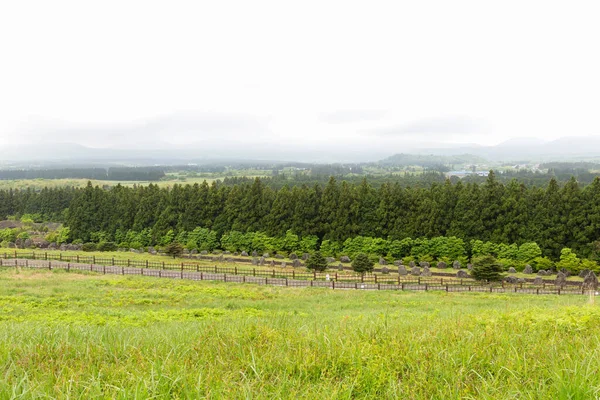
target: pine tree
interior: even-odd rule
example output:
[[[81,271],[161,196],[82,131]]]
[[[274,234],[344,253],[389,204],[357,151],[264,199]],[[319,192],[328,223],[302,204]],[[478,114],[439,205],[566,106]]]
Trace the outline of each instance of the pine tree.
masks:
[[[356,255],[354,259],[351,264],[353,270],[358,273],[362,274],[373,271],[374,265],[373,261],[364,253],[359,253],[361,254]]]
[[[326,260],[321,253],[322,252],[317,251],[310,256],[306,262],[307,269],[308,268],[317,271],[321,272],[327,269],[328,265],[327,261]]]
[[[487,255],[473,259],[473,268],[471,272],[472,277],[477,280],[484,280],[489,282],[498,281],[501,279],[501,274],[503,269],[501,264],[497,263],[496,259],[492,256]]]
[[[169,244],[168,244],[165,249],[165,254],[166,254],[173,257],[173,258],[180,257],[183,253],[184,248],[183,247],[180,243],[174,242]]]

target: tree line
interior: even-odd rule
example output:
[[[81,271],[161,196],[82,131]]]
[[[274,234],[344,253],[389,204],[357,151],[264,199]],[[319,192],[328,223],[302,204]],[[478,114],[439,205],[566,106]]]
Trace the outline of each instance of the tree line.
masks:
[[[109,167],[108,169],[104,168],[73,168],[51,169],[20,169],[0,170],[0,180],[35,179],[84,179],[105,180],[128,181],[157,181],[165,176],[163,168],[145,167]]]
[[[279,189],[268,187],[261,178],[230,185],[216,182],[212,184],[175,185],[171,188],[161,188],[154,184],[134,187],[116,186],[107,190],[99,187],[45,189],[41,191],[0,191],[0,216],[28,213],[64,221],[70,229],[70,239],[88,242],[99,235],[114,242],[117,234],[146,231],[151,236],[150,243],[158,243],[171,231],[176,235],[181,232],[190,232],[199,227],[214,231],[218,239],[228,232],[261,232],[270,237],[284,237],[288,229],[301,237],[316,236],[319,245],[326,241],[331,244],[342,245],[347,239],[359,236],[392,240],[411,238],[457,237],[465,242],[469,254],[471,240],[503,244],[537,242],[544,256],[557,260],[566,246],[585,258],[592,257],[597,253],[600,234],[600,178],[583,188],[574,178],[562,185],[552,178],[545,187],[530,187],[513,180],[506,184],[499,182],[492,171],[483,183],[450,182],[434,183],[427,187],[403,186],[397,183],[386,183],[374,188],[366,178],[357,183],[330,178],[326,184],[284,186]]]

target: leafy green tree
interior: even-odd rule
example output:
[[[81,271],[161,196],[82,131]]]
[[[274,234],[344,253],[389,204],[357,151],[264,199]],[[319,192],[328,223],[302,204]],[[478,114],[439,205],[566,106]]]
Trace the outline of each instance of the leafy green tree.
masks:
[[[573,251],[569,248],[563,248],[561,251],[560,260],[556,263],[556,267],[559,269],[565,268],[573,273],[578,273],[581,269],[581,261]]]
[[[299,250],[304,253],[309,253],[315,251],[317,248],[318,241],[318,237],[315,235],[307,235],[302,237],[299,243]]]
[[[405,238],[401,240],[394,240],[390,242],[389,251],[390,255],[394,258],[399,259],[409,256],[411,253],[413,242],[412,238]]]
[[[524,262],[529,262],[537,257],[541,257],[542,253],[540,248],[537,243],[533,242],[528,242],[530,243],[525,243],[520,246],[517,253],[517,259]]]
[[[471,276],[475,279],[481,281],[485,280],[490,282],[497,281],[501,280],[501,274],[503,270],[503,266],[492,256],[486,255],[473,259],[473,268],[471,272]]]
[[[172,242],[165,247],[165,254],[166,254],[174,258],[179,257],[183,254],[184,248],[180,243],[176,242]]]
[[[159,242],[161,245],[165,246],[173,242],[175,235],[174,231],[171,229],[164,235],[163,235]]]
[[[283,245],[281,249],[276,249],[280,251],[282,250],[288,252],[290,252],[297,251],[299,247],[299,237],[295,233],[290,230],[285,231],[285,236],[283,239]]]
[[[542,270],[549,270],[554,268],[554,262],[548,258],[546,257],[537,257],[531,261],[530,264],[532,266],[535,271]]]
[[[514,243],[509,245],[502,243],[497,246],[497,254],[498,258],[507,259],[513,259],[513,260],[518,258],[519,251],[518,246]]]
[[[307,259],[306,264],[307,268],[320,272],[326,270],[328,266],[328,264],[326,260],[321,253],[322,252],[317,251],[316,252],[309,256],[308,261]]]
[[[330,257],[336,257],[338,253],[342,250],[341,246],[337,242],[333,242],[329,240],[324,240],[321,244],[320,248],[320,252],[325,256]]]
[[[367,254],[363,253],[359,253],[353,260],[351,264],[353,271],[362,274],[373,271],[374,265],[373,261],[369,258]]]

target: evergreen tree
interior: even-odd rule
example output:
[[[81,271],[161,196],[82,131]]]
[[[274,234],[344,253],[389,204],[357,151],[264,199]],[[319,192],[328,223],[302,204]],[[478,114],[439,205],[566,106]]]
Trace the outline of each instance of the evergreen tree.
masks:
[[[184,248],[183,247],[180,243],[176,242],[173,242],[168,244],[165,248],[165,254],[166,254],[173,257],[173,258],[180,257],[183,253]]]
[[[356,255],[351,264],[353,271],[362,274],[373,271],[374,265],[373,261],[364,253],[359,253],[361,254]]]
[[[313,270],[321,272],[327,269],[328,265],[327,261],[319,251],[317,251],[311,255],[310,256],[306,262],[306,267]]]
[[[496,259],[493,256],[487,255],[481,257],[473,259],[473,268],[471,272],[472,277],[477,280],[484,280],[490,282],[499,281],[501,278],[501,274],[503,269],[501,264],[497,263]]]

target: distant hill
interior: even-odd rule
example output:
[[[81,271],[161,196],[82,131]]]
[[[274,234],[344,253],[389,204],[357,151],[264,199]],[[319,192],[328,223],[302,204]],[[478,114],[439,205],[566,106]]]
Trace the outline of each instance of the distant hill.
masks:
[[[546,141],[534,138],[518,138],[509,140],[494,146],[464,145],[457,145],[452,147],[424,148],[411,150],[411,154],[452,156],[469,154],[495,161],[525,160],[536,161],[549,161],[570,160],[584,158],[600,157],[600,136],[587,136],[585,137],[565,137],[550,141]]]
[[[419,154],[396,154],[380,161],[379,164],[385,166],[420,166],[428,168],[436,168],[440,166],[445,166],[459,164],[482,164],[487,163],[487,160],[481,157],[471,154],[449,155],[439,155],[431,154],[427,155]]]

